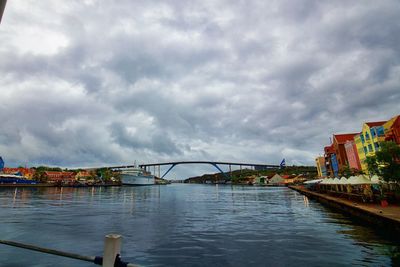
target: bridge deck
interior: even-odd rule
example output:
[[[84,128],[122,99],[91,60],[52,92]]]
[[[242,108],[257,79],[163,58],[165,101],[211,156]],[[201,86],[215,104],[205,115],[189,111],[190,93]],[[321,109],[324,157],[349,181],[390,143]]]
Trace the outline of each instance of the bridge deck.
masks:
[[[281,166],[279,165],[262,164],[254,163],[245,163],[229,162],[209,161],[176,161],[174,162],[152,163],[148,164],[142,164],[138,165],[141,167],[158,166],[167,165],[171,165],[176,164],[174,165],[183,164],[213,164],[224,165],[243,166],[257,166],[261,167],[278,168]]]

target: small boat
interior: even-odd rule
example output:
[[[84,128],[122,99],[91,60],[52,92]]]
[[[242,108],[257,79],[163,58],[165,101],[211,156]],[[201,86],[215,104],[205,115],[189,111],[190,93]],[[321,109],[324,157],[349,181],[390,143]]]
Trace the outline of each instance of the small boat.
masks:
[[[25,179],[24,177],[16,175],[10,174],[2,174],[1,172],[0,177],[0,184],[37,184],[37,182],[32,180]]]
[[[133,168],[123,169],[121,172],[121,181],[123,185],[141,186],[148,185],[153,185],[156,183],[155,178],[155,176],[148,172],[140,168]]]

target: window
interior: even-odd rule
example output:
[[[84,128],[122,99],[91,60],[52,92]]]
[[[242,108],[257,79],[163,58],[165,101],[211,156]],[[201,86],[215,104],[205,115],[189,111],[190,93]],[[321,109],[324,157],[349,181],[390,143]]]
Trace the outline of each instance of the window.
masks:
[[[360,134],[360,137],[363,144],[365,142],[364,135],[362,134]]]
[[[373,139],[376,135],[376,128],[372,128],[371,131],[371,132]]]
[[[384,129],[381,125],[381,127],[377,128],[377,135],[380,136],[384,136]]]
[[[366,140],[369,140],[370,138],[369,134],[370,133],[366,132],[365,137]]]
[[[368,147],[364,147],[364,153],[367,154],[368,153],[367,148]]]
[[[369,152],[373,152],[373,149],[371,144],[368,145],[368,150]]]

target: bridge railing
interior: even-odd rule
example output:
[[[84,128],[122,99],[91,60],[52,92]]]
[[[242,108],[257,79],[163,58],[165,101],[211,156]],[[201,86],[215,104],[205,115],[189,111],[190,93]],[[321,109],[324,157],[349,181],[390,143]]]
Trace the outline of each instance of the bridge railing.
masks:
[[[97,265],[100,265],[104,267],[138,267],[139,265],[122,261],[120,257],[120,253],[122,241],[122,236],[117,234],[109,234],[105,236],[103,257],[99,256],[86,256],[62,251],[53,249],[45,248],[29,244],[6,240],[0,240],[0,244],[16,247],[39,252],[49,254],[70,258],[83,261],[91,262]]]

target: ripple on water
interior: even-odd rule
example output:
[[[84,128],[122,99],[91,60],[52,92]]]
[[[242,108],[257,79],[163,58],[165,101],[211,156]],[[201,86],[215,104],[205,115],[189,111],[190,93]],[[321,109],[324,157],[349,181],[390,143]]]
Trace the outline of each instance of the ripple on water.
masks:
[[[335,266],[389,266],[399,259],[399,242],[383,235],[367,225],[363,225],[320,205],[287,188],[275,188],[230,186],[190,185],[167,185],[169,186],[104,188],[66,188],[62,190],[53,188],[6,190],[0,190],[0,205],[2,212],[2,239],[12,239],[89,255],[100,255],[103,245],[103,238],[106,233],[115,232],[124,235],[122,256],[127,260],[149,266]],[[1,248],[0,253],[0,265],[15,266],[31,265],[32,259],[40,266],[72,266],[70,261],[52,257],[45,257],[18,249]],[[89,266],[84,263],[74,262],[74,266]]]

